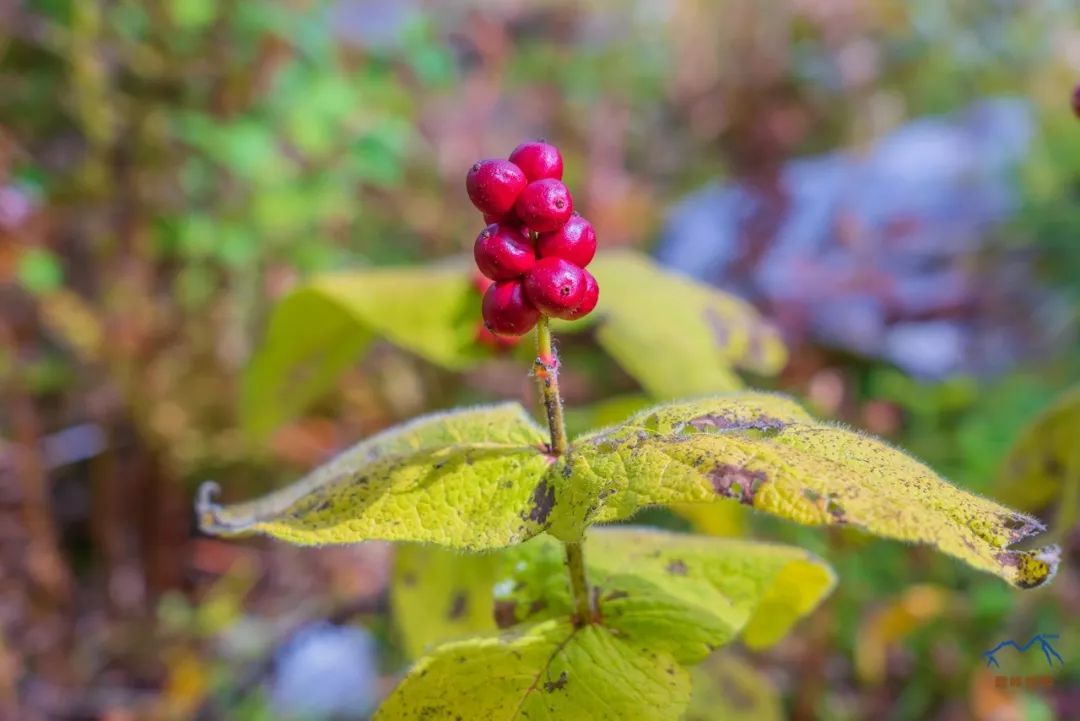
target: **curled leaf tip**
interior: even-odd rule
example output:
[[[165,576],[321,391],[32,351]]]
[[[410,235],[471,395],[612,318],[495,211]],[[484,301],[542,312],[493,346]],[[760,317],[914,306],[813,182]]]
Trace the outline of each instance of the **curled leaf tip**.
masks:
[[[1032,589],[1043,585],[1053,579],[1056,574],[1060,562],[1061,548],[1057,544],[1032,550],[1005,551],[998,555],[998,561],[1003,568],[1005,577],[1014,585],[1023,589]]]
[[[202,532],[211,535],[227,533],[227,525],[221,522],[222,507],[217,501],[221,491],[220,485],[214,481],[206,481],[200,485],[196,494],[195,509],[199,527]]]

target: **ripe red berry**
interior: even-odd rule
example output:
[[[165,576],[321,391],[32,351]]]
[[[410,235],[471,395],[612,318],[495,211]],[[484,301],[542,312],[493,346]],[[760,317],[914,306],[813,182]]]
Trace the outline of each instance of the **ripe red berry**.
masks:
[[[583,299],[586,283],[584,270],[578,266],[561,258],[553,257],[539,260],[525,275],[524,280],[525,291],[529,301],[542,312],[550,316],[562,318],[567,313],[578,307]]]
[[[599,288],[596,280],[594,276],[586,270],[582,270],[585,277],[585,289],[581,300],[575,308],[561,317],[567,320],[574,320],[579,319],[589,314],[597,306],[599,295]]]
[[[1080,83],[1074,87],[1071,97],[1071,106],[1074,113],[1080,119]]]
[[[497,335],[519,336],[525,334],[535,325],[539,318],[539,311],[526,298],[522,281],[517,279],[494,283],[485,293],[482,303],[482,313],[486,327]]]
[[[486,227],[477,237],[474,246],[474,258],[480,272],[493,280],[507,280],[519,277],[532,267],[535,261],[535,255],[532,242],[526,233],[519,227],[493,224]]]
[[[480,345],[484,346],[495,352],[505,352],[517,346],[521,342],[521,337],[511,336],[502,336],[492,333],[482,322],[477,325],[474,337],[475,341]]]
[[[495,216],[505,216],[513,210],[516,200],[528,183],[520,168],[507,160],[495,159],[478,161],[469,170],[466,180],[466,189],[471,201],[483,213]]]
[[[529,181],[533,181],[548,178],[561,180],[563,173],[563,159],[558,149],[553,145],[541,140],[524,142],[516,147],[509,157],[509,161],[519,166]]]
[[[515,206],[516,214],[530,230],[540,233],[552,232],[563,226],[571,216],[573,209],[572,197],[569,191],[561,181],[553,179],[541,179],[528,184],[518,197]]]
[[[591,223],[575,212],[562,227],[557,230],[539,235],[536,245],[536,252],[539,257],[560,257],[584,268],[590,263],[594,256],[597,248],[596,235]]]

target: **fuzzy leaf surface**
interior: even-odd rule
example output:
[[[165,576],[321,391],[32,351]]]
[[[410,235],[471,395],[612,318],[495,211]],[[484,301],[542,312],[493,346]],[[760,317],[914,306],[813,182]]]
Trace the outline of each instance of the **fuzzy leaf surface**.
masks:
[[[551,461],[542,451],[545,435],[518,404],[509,403],[425,416],[365,440],[293,484],[253,501],[223,507],[212,500],[217,487],[209,484],[200,491],[197,508],[201,529],[207,533],[230,536],[257,533],[304,545],[383,540],[427,542],[462,549],[480,550],[513,545],[534,535],[544,528],[554,499],[544,477]]]
[[[615,635],[608,629],[594,624],[576,629],[566,620],[550,620],[506,634],[446,644],[418,662],[376,713],[375,721],[404,721],[470,719],[493,721],[678,721],[690,697],[689,674],[668,655]]]
[[[1046,529],[1038,520],[955,487],[921,463],[880,440],[811,417],[794,400],[768,393],[738,393],[648,409],[618,425],[574,440],[564,470],[567,490],[557,495],[559,502],[572,501],[549,530],[560,538],[573,539],[587,524],[626,518],[645,506],[735,500],[755,509],[808,525],[849,525],[886,538],[928,544],[979,569],[994,574],[1021,588],[1037,587],[1052,577],[1059,559],[1057,547],[1013,551],[1008,547]]]

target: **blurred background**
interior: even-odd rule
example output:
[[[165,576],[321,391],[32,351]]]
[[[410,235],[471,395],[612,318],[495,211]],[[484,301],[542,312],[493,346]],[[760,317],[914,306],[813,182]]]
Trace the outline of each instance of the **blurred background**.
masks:
[[[1002,461],[1024,429],[1080,378],[1080,125],[1069,105],[1080,74],[1080,7],[1075,0],[588,0],[426,0],[5,0],[0,11],[0,718],[13,720],[364,719],[409,663],[387,601],[393,550],[381,543],[309,551],[261,541],[225,542],[197,535],[191,506],[197,483],[213,478],[242,498],[281,485],[365,435],[426,410],[501,397],[535,404],[522,360],[493,356],[451,371],[380,341],[348,367],[331,392],[265,435],[245,432],[238,414],[243,375],[276,300],[305,278],[328,271],[435,261],[468,250],[480,227],[464,193],[463,176],[474,159],[505,155],[522,139],[543,136],[561,146],[577,206],[597,227],[601,248],[631,247],[751,302],[783,333],[791,358],[781,374],[749,382],[795,394],[816,412],[887,437],[968,489],[1017,502],[1055,524],[1055,495],[1025,502],[1022,487],[1002,492]],[[1055,584],[1023,595],[924,549],[755,518],[697,519],[656,511],[641,520],[663,526],[799,542],[835,565],[841,582],[825,605],[774,651],[738,656],[758,674],[782,719],[1080,719],[1080,533],[1057,523],[1067,556]],[[1004,638],[1059,632],[1065,664],[1047,689],[1001,689],[980,654]],[[566,343],[565,393],[575,410],[640,391],[637,382],[585,338]],[[1076,486],[1080,464],[1043,464],[1047,474]]]

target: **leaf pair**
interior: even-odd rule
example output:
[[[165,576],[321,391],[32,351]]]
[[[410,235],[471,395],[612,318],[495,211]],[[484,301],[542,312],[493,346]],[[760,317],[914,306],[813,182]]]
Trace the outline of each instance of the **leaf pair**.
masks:
[[[1057,549],[1011,550],[1010,546],[1045,529],[1034,519],[956,488],[907,455],[878,440],[811,418],[798,404],[780,395],[741,393],[657,407],[637,414],[626,422],[576,439],[564,459],[546,454],[543,433],[517,404],[507,404],[428,416],[363,442],[292,486],[250,503],[219,507],[206,491],[199,499],[200,524],[208,532],[228,535],[256,532],[308,544],[378,540],[417,541],[476,551],[515,545],[545,530],[563,541],[579,541],[590,524],[627,518],[645,506],[734,500],[758,510],[809,525],[847,525],[887,538],[924,543],[1021,587],[1036,587],[1052,576],[1058,560]]]
[[[494,562],[495,615],[502,625],[514,625],[509,633],[446,643],[418,662],[382,707],[376,719],[458,718],[511,719],[597,719],[606,718],[679,719],[690,698],[689,665],[699,663],[709,652],[741,635],[747,645],[758,647],[776,642],[798,618],[813,609],[832,588],[835,579],[827,565],[801,549],[762,543],[680,535],[648,529],[595,529],[586,541],[585,558],[602,622],[579,628],[569,623],[571,605],[562,565],[563,546],[545,535],[493,556],[470,556],[447,559],[442,553],[433,557],[454,567],[457,580],[440,597],[480,599],[482,592],[469,593],[470,580],[487,574]],[[407,598],[420,588],[415,577],[410,587],[406,576],[394,599],[400,622],[424,624]],[[407,574],[417,572],[415,549],[407,553]],[[451,602],[452,615],[465,612],[457,600]],[[437,590],[423,583],[425,593]]]
[[[318,276],[292,292],[276,306],[265,339],[245,374],[241,407],[247,429],[257,435],[268,433],[322,395],[377,337],[450,370],[463,370],[481,361],[487,353],[475,343],[480,297],[474,289],[467,264],[453,261],[444,264],[403,268],[379,268]],[[557,324],[561,332],[577,332],[596,325],[598,343],[655,397],[665,398],[733,390],[743,385],[733,371],[736,367],[764,374],[776,373],[786,363],[786,351],[776,331],[747,302],[659,267],[643,255],[627,251],[601,253],[590,267],[603,288],[598,311],[585,321]]]

